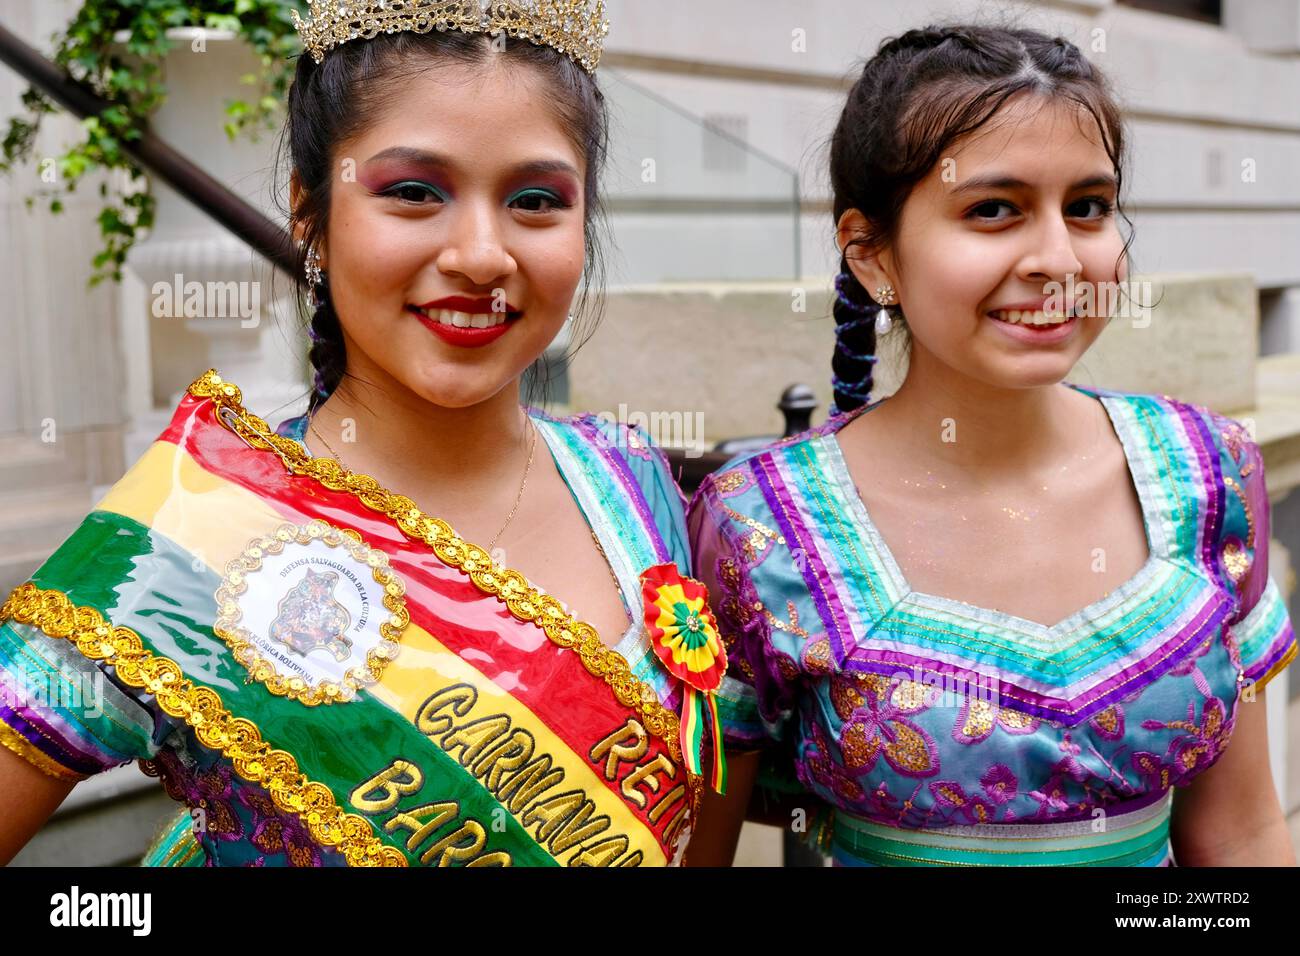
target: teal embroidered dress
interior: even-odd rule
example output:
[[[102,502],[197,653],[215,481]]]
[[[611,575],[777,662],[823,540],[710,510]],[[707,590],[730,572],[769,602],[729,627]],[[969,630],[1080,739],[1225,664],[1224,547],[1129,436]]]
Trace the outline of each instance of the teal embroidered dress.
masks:
[[[1269,512],[1260,451],[1237,422],[1173,399],[1073,386],[1102,402],[1121,441],[1142,504],[1150,557],[1132,580],[1052,627],[911,589],[872,522],[847,470],[836,434],[876,403],[834,418],[818,429],[734,461],[706,481],[691,504],[689,520],[696,574],[709,585],[731,664],[719,703],[729,746],[740,751],[780,744],[802,785],[834,809],[832,854],[843,865],[1170,865],[1171,788],[1187,784],[1215,762],[1227,746],[1241,707],[1296,655],[1296,640],[1281,594],[1267,572]]]

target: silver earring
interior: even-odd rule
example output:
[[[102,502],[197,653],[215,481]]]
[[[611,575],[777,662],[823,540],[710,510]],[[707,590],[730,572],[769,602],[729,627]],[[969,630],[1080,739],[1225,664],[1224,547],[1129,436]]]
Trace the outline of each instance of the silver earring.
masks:
[[[882,306],[876,316],[874,328],[878,336],[888,333],[892,326],[892,318],[886,307],[895,301],[895,292],[892,286],[886,283],[876,288],[876,297]]]
[[[308,251],[305,260],[305,273],[309,288],[313,288],[321,282],[322,271],[320,265],[320,256],[317,246],[311,246]]]
[[[318,292],[318,287],[323,280],[324,272],[321,268],[319,251],[315,245],[309,248],[305,261],[305,271],[308,287],[309,300],[312,307],[318,309],[324,304],[324,299]]]

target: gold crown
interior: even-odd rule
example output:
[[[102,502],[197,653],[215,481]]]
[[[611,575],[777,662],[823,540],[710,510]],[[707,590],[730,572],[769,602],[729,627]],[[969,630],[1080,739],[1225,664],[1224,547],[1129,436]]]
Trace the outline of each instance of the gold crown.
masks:
[[[307,50],[318,64],[332,48],[354,39],[371,39],[381,33],[446,31],[452,29],[467,33],[505,34],[552,47],[574,60],[588,72],[595,72],[610,25],[604,14],[604,0],[579,0],[377,0],[308,0],[310,20],[303,20],[294,9],[291,16]]]

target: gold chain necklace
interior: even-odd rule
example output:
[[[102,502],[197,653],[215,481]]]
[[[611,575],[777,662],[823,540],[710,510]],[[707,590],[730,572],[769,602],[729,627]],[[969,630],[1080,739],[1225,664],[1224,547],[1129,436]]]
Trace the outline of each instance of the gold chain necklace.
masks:
[[[485,550],[491,552],[502,535],[510,524],[516,514],[524,493],[534,458],[538,434],[536,426],[528,419],[532,434],[529,453],[519,489],[512,507],[504,522]],[[309,429],[321,442],[329,453],[346,472],[352,471],[315,426],[314,420],[309,419],[308,424]]]
[[[528,459],[514,505],[502,526],[486,549],[489,554],[516,514],[526,486],[534,457],[537,439],[537,427],[529,420],[532,431],[532,440]],[[590,532],[593,541],[609,573],[616,592],[620,595],[620,604],[623,593],[622,585],[593,527]],[[314,420],[308,419],[309,430],[319,439],[326,449],[346,472],[351,470],[314,425]]]
[[[537,427],[528,419],[532,432],[532,439],[528,458],[521,483],[513,506],[505,521],[486,549],[491,554],[496,543],[509,525],[516,513],[524,492],[531,468],[537,441]]]

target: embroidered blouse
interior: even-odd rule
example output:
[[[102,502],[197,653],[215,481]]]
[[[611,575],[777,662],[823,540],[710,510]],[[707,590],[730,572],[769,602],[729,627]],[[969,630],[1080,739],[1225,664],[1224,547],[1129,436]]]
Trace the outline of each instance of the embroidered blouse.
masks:
[[[710,587],[731,664],[718,701],[729,747],[752,750],[782,742],[802,786],[834,808],[832,854],[840,865],[1033,864],[1168,865],[1171,787],[1187,784],[1220,758],[1242,705],[1294,658],[1297,644],[1282,596],[1268,572],[1269,509],[1260,450],[1240,424],[1200,407],[1162,397],[1072,386],[1102,402],[1120,439],[1142,506],[1150,558],[1128,582],[1052,627],[912,589],[873,523],[848,471],[836,434],[850,421],[880,404],[867,405],[776,446],[735,459],[705,482],[690,505],[689,522],[696,572]]]

